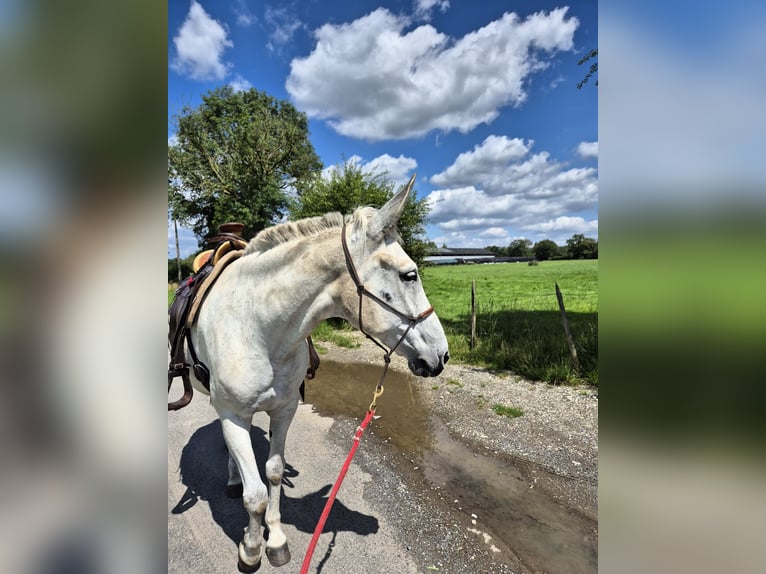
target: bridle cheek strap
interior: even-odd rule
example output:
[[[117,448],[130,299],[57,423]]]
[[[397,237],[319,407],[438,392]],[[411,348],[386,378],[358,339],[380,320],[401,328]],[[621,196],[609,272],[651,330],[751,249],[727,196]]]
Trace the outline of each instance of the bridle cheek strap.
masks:
[[[430,307],[416,316],[412,316],[402,312],[378,297],[373,293],[366,289],[361,281],[350,254],[346,238],[346,224],[344,223],[341,236],[343,251],[349,272],[357,288],[357,292],[359,297],[358,318],[359,328],[362,333],[384,351],[384,358],[386,365],[381,382],[387,369],[391,356],[402,342],[413,327],[434,312],[434,306]],[[406,321],[408,325],[403,334],[392,348],[388,349],[364,329],[362,316],[363,302],[365,296],[369,298]]]

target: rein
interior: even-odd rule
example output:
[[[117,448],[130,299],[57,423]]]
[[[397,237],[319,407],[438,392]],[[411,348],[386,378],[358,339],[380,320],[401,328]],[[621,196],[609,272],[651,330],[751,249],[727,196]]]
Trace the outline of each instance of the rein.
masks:
[[[377,399],[383,394],[383,383],[389,367],[391,356],[414,326],[434,312],[433,305],[415,317],[402,312],[378,297],[373,293],[366,289],[359,276],[350,253],[346,238],[346,224],[344,223],[341,235],[342,246],[348,270],[356,286],[359,298],[358,319],[360,331],[384,351],[384,368],[373,395],[373,399],[363,421],[357,428],[353,439],[353,443],[349,453],[334,484],[309,544],[300,573],[307,574],[315,548],[338,492],[361,440],[363,432],[374,417]],[[390,349],[364,330],[362,317],[363,301],[365,295],[409,323],[406,330],[394,346]]]

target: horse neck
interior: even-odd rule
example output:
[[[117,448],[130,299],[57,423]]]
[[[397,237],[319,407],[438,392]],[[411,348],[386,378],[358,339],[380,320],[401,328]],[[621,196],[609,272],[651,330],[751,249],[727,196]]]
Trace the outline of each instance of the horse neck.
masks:
[[[243,258],[243,272],[249,277],[242,277],[242,283],[250,286],[253,291],[246,296],[253,297],[263,309],[258,318],[263,328],[272,334],[281,334],[283,346],[290,347],[304,340],[322,320],[335,316],[343,316],[345,293],[350,282],[340,242],[340,229],[329,229],[317,235],[288,242],[256,255]],[[290,325],[290,329],[281,329],[280,325]]]

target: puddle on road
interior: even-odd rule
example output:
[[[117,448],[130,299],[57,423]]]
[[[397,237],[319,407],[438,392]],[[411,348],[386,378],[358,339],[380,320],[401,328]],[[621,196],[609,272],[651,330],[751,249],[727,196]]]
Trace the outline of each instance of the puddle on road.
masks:
[[[373,399],[373,394],[384,366],[332,362],[323,359],[315,380],[306,382],[306,400],[313,405],[320,414],[327,416],[341,415],[362,419]],[[383,395],[378,399],[376,412],[382,415],[372,423],[376,434],[383,437],[391,437],[391,442],[406,454],[415,454],[431,446],[432,438],[427,412],[417,394],[410,376],[389,370],[386,376]]]
[[[383,415],[373,423],[377,437],[387,437],[400,450],[417,461],[428,482],[438,487],[449,501],[457,499],[464,511],[478,515],[478,524],[472,532],[486,531],[496,541],[509,548],[533,571],[543,571],[552,574],[584,574],[597,571],[596,523],[578,512],[558,504],[539,488],[530,489],[528,481],[521,471],[508,462],[489,457],[462,443],[451,438],[444,424],[428,412],[418,394],[414,377],[390,371],[386,378],[384,395],[378,400],[378,411]],[[362,364],[347,364],[324,360],[315,380],[306,382],[306,399],[323,416],[361,417],[369,405],[374,387],[380,376],[382,366]]]

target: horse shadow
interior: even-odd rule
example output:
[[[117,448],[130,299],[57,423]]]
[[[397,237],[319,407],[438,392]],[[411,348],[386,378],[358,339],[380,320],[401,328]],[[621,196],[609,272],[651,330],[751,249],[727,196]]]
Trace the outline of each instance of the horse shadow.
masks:
[[[238,544],[248,523],[248,516],[240,498],[236,499],[229,498],[226,494],[228,452],[223,438],[220,420],[216,420],[196,430],[182,450],[180,461],[181,480],[186,487],[186,491],[171,512],[180,515],[202,499],[208,503],[213,519],[234,543]],[[295,526],[300,532],[313,533],[327,500],[331,485],[327,484],[318,490],[302,497],[289,497],[285,491],[295,487],[293,480],[300,475],[300,470],[286,462],[280,502],[281,523]],[[376,533],[380,527],[376,516],[367,515],[349,508],[337,499],[322,532],[334,532],[333,542],[338,531],[348,531],[365,536]],[[269,444],[265,431],[252,425],[250,434],[261,478],[265,481],[265,462],[268,456]]]

